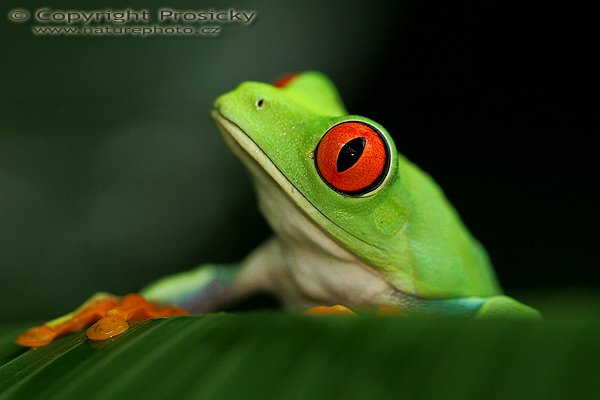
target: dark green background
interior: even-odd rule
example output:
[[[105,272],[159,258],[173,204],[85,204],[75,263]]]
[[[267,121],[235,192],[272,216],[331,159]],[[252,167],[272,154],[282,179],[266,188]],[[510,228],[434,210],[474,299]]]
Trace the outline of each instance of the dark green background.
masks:
[[[2,2],[0,29],[1,52],[0,137],[0,315],[5,318],[49,316],[66,311],[96,291],[131,292],[161,276],[189,268],[204,261],[222,262],[238,260],[269,233],[256,209],[252,190],[242,167],[227,150],[208,114],[213,99],[245,80],[270,81],[289,71],[318,69],[332,75],[347,95],[357,91],[368,80],[346,56],[356,48],[365,59],[377,57],[385,30],[365,27],[391,24],[392,15],[369,13],[371,5],[350,1],[342,13],[340,6],[311,0],[297,6],[256,1],[210,2],[170,1],[158,4],[180,9],[227,8],[254,10],[259,14],[254,25],[225,24],[220,38],[181,37],[139,38],[75,37],[33,36],[30,31],[32,21],[20,24],[8,22],[5,17],[11,8],[37,9],[49,2]],[[53,2],[52,9],[89,9],[109,7],[105,2]],[[114,2],[112,8],[145,8],[147,1]]]
[[[68,311],[96,291],[131,292],[164,275],[186,269],[203,262],[227,262],[239,259],[268,235],[268,228],[256,210],[253,194],[243,168],[226,149],[207,113],[214,98],[245,80],[271,81],[286,72],[314,69],[328,73],[337,84],[351,112],[372,117],[389,128],[402,151],[436,177],[477,237],[489,248],[499,275],[509,292],[523,295],[542,290],[541,298],[578,291],[581,286],[595,292],[597,262],[590,245],[595,232],[590,219],[595,209],[586,146],[574,138],[590,130],[586,124],[592,110],[580,65],[587,65],[571,42],[556,42],[552,23],[542,12],[517,4],[469,2],[451,5],[434,2],[364,2],[166,1],[151,7],[145,1],[112,2],[112,8],[234,8],[257,11],[259,17],[253,25],[226,24],[218,38],[180,37],[121,38],[33,36],[30,31],[33,21],[19,24],[6,21],[7,11],[14,8],[36,9],[50,4],[40,1],[4,1],[0,8],[0,319],[47,318]],[[109,3],[55,1],[52,9],[90,9],[110,7]]]

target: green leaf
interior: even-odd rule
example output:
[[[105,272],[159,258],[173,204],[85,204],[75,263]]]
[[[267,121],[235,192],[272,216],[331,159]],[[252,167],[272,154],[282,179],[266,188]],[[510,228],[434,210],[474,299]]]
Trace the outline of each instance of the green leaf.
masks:
[[[421,319],[401,317],[314,317],[279,314],[218,314],[214,315],[152,320],[134,327],[124,334],[108,341],[94,342],[87,340],[83,333],[68,335],[41,349],[25,350],[11,342],[24,326],[0,326],[0,398],[21,399],[155,398],[234,399],[384,399],[401,398],[486,399],[490,398],[531,399],[597,398],[600,394],[600,324],[596,321],[573,323],[451,319]]]

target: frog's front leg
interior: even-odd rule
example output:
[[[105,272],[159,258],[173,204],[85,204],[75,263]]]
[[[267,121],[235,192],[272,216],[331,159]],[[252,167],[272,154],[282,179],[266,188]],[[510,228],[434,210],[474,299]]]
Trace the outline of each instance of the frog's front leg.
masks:
[[[142,289],[141,294],[147,299],[158,303],[175,305],[197,314],[218,311],[248,295],[261,291],[271,291],[273,284],[273,261],[278,260],[274,252],[278,252],[274,237],[256,249],[240,263],[227,264],[223,265],[208,264],[202,265],[192,270],[168,276]]]
[[[88,338],[98,340],[107,339],[124,332],[129,328],[128,320],[186,315],[190,313],[205,313],[219,310],[230,303],[254,292],[270,290],[273,252],[277,250],[273,238],[253,252],[240,263],[225,265],[206,264],[189,271],[173,275],[162,279],[142,290],[141,295],[135,294],[120,297],[107,293],[99,293],[93,296],[82,305],[72,312],[41,325],[30,329],[17,337],[16,342],[27,347],[40,347],[49,344],[56,338],[68,333],[84,329],[93,324],[87,331]]]

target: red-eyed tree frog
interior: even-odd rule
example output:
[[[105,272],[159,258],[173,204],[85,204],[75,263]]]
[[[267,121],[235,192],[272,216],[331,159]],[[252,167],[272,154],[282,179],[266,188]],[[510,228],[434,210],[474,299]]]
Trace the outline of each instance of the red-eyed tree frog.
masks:
[[[317,312],[358,312],[370,310],[394,310],[403,314],[440,314],[511,317],[539,317],[538,311],[502,294],[485,250],[467,229],[436,183],[425,173],[396,151],[394,142],[383,126],[365,117],[348,114],[333,83],[320,72],[305,72],[287,76],[274,84],[246,82],[234,90],[216,98],[211,114],[229,147],[248,169],[255,185],[260,209],[275,234],[240,262],[232,265],[203,265],[193,270],[164,278],[142,290],[140,295],[117,296],[98,294],[72,313],[25,332],[16,340],[25,346],[38,347],[51,342],[56,336],[94,324],[87,331],[92,339],[105,339],[128,329],[128,320],[216,311],[257,291],[271,292],[290,309]]]

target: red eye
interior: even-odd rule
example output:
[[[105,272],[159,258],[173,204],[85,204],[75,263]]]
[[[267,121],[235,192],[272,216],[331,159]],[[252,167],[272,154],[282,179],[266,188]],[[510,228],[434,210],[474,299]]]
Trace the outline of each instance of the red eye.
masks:
[[[336,190],[344,193],[357,195],[367,193],[377,188],[383,181],[388,173],[390,162],[390,155],[387,143],[381,134],[374,128],[362,122],[343,122],[331,128],[322,138],[316,149],[316,163],[317,169],[323,180],[330,186]]]

